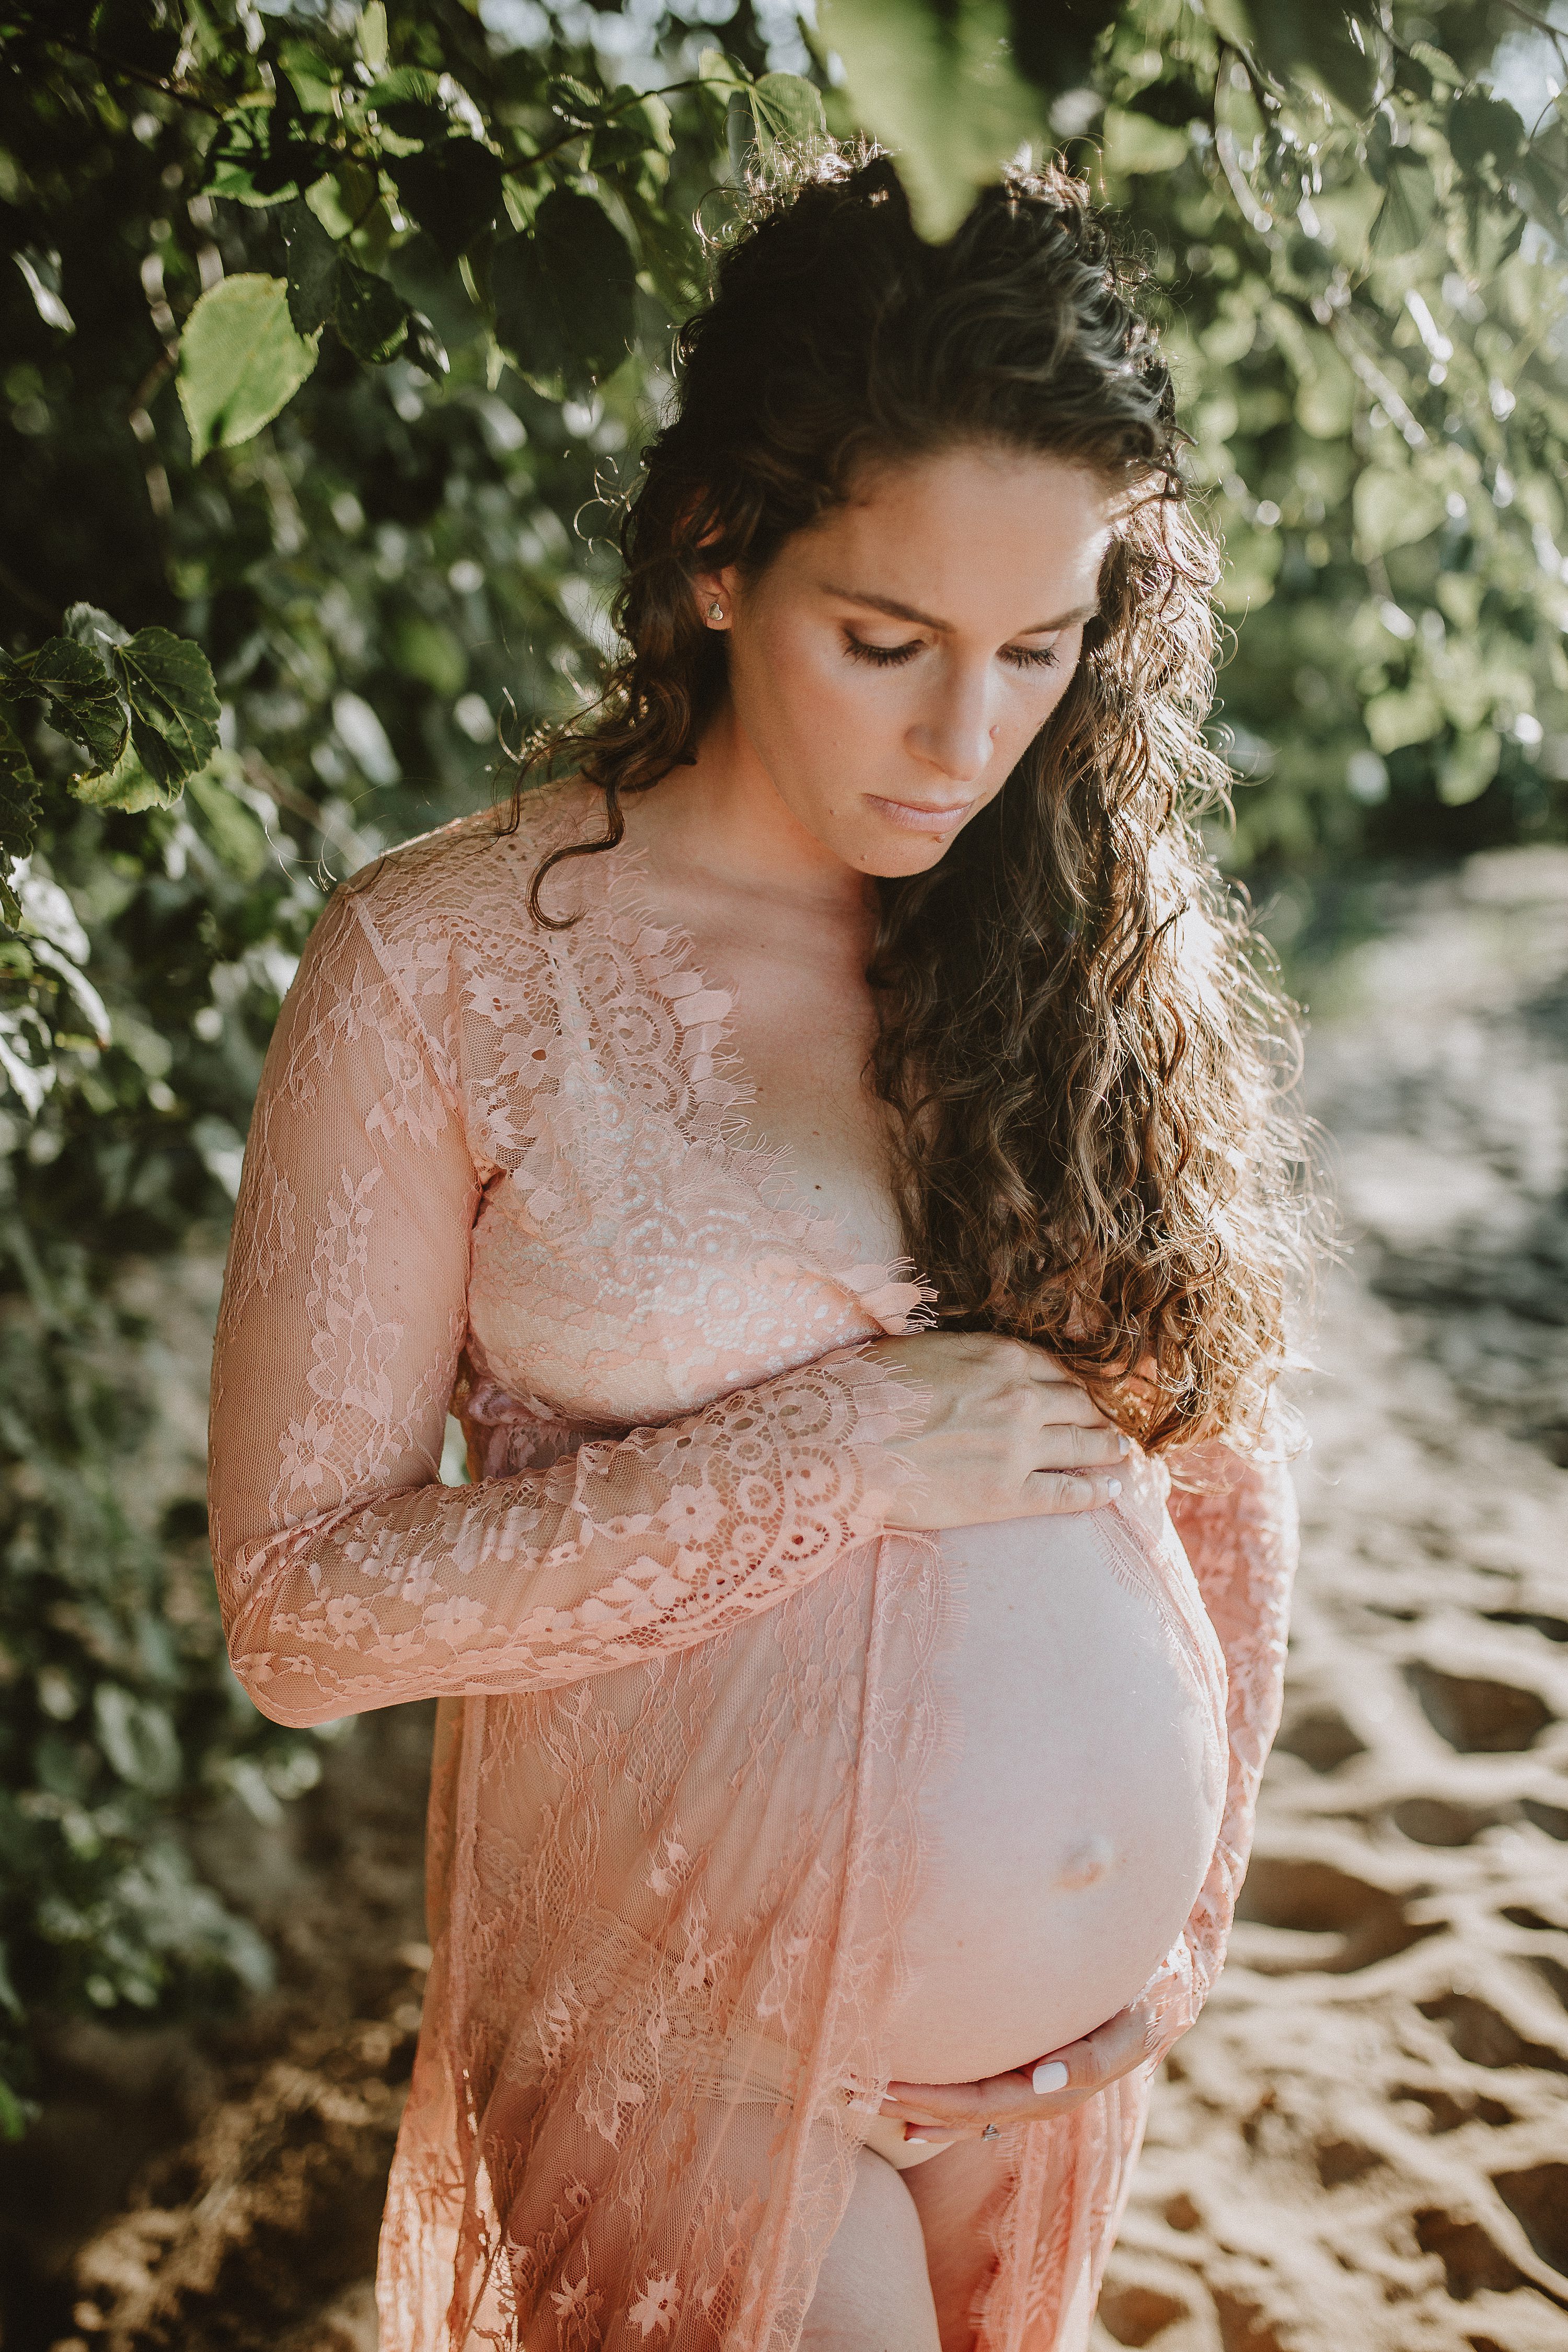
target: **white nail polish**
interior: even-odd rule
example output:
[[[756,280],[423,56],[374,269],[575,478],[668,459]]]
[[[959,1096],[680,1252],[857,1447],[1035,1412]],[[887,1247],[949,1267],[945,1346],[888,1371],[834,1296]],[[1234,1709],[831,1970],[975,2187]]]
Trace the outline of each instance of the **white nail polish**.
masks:
[[[1035,2093],[1044,2095],[1058,2091],[1067,2086],[1068,2079],[1068,2070],[1066,2064],[1058,2061],[1040,2063],[1033,2071],[1032,2084]]]
[[[930,2140],[923,2135],[913,2134],[907,2135],[903,2144],[907,2147],[923,2147],[931,2145]]]
[[[1123,1433],[1119,1433],[1118,1439],[1119,1453],[1124,1456],[1131,1451],[1131,1440]]]
[[[1108,1494],[1113,1498],[1119,1496],[1121,1491],[1121,1482],[1116,1478],[1112,1478],[1108,1481]]]

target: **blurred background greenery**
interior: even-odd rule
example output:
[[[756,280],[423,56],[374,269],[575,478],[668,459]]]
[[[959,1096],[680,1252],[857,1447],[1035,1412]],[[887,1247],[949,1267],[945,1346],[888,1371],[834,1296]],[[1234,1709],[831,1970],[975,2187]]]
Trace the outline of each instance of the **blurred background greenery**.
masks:
[[[1382,860],[1435,858],[1568,831],[1565,204],[1568,11],[1552,1],[1058,0],[0,0],[0,842],[15,919],[0,941],[0,2125],[24,2130],[35,2093],[34,2021],[73,2009],[143,2016],[266,1985],[270,1954],[192,1860],[190,1824],[237,1798],[263,1819],[314,1780],[320,1744],[258,1718],[227,1673],[205,1568],[202,1507],[171,1425],[170,1329],[199,1333],[269,1024],[327,888],[381,847],[489,800],[506,782],[507,745],[591,689],[605,638],[616,510],[665,395],[670,326],[695,303],[742,175],[780,139],[865,129],[900,154],[927,233],[940,237],[1005,155],[1061,149],[1116,208],[1151,277],[1183,385],[1193,488],[1225,548],[1229,647],[1215,725],[1237,779],[1237,824],[1220,844],[1289,957]]]

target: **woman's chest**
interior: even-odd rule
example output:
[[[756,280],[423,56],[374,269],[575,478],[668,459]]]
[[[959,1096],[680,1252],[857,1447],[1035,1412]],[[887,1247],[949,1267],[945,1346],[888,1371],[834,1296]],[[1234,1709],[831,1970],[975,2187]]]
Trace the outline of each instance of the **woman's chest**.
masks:
[[[787,1152],[748,1141],[734,1108],[742,1089],[708,1022],[689,1022],[678,1063],[645,1053],[649,1022],[631,1017],[624,999],[620,1018],[565,1024],[551,1049],[550,1078],[515,1126],[510,1157],[488,1183],[475,1226],[468,1303],[470,1353],[480,1381],[565,1421],[626,1426],[669,1418],[844,1346],[902,1328],[921,1293],[895,1276],[896,1238],[882,1223],[874,1238],[895,1246],[875,1256],[859,1243],[868,1220],[843,1214],[848,1186],[802,1180],[795,1138]],[[697,990],[673,1001],[711,1012]]]
[[[750,1144],[781,1156],[800,1202],[840,1226],[859,1257],[889,1263],[903,1255],[903,1237],[893,1190],[892,1115],[867,1082],[876,1030],[868,993],[858,971],[831,968],[815,974],[769,957],[731,957],[732,1008],[727,1031],[746,1076],[750,1097],[742,1114]]]

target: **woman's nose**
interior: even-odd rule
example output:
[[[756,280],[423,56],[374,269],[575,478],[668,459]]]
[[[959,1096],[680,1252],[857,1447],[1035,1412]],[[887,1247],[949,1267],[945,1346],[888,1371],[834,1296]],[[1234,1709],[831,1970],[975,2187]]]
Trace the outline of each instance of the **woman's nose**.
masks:
[[[990,758],[996,729],[984,677],[952,679],[910,731],[910,743],[916,755],[956,782],[972,783],[980,776]]]

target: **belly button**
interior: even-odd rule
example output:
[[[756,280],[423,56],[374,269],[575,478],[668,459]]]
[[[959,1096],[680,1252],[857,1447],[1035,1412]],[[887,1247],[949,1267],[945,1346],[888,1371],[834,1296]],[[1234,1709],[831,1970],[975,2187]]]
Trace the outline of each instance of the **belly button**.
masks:
[[[1056,1884],[1060,1889],[1074,1890],[1089,1886],[1101,1878],[1115,1858],[1111,1842],[1103,1835],[1095,1834],[1083,1839],[1069,1851],[1057,1877]]]

